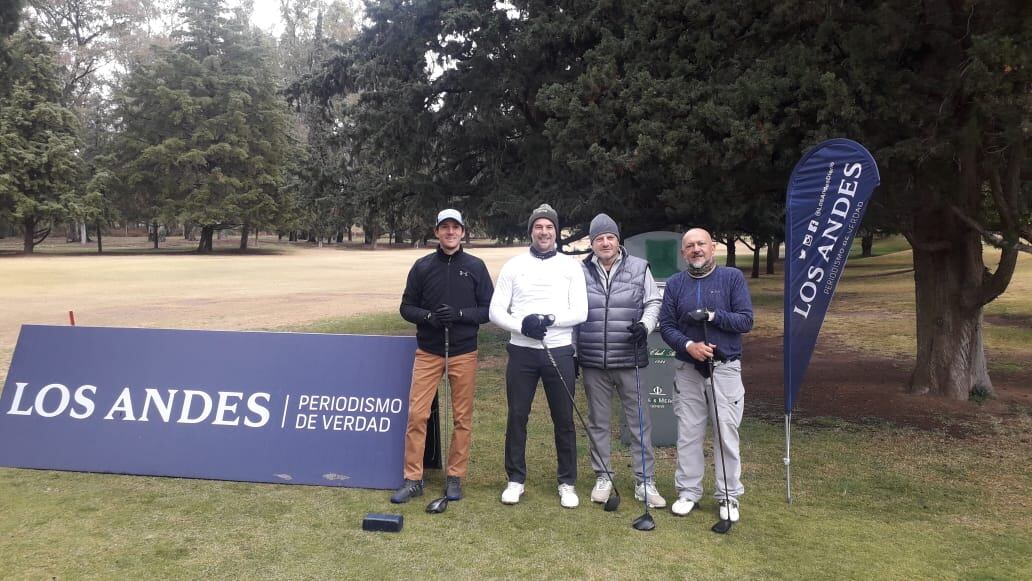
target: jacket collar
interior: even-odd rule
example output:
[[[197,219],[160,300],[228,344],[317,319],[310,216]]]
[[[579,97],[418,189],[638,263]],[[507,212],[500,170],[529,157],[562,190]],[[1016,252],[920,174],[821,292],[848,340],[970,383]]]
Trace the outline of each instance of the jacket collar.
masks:
[[[460,245],[458,249],[454,253],[450,255],[445,253],[442,248],[438,245],[436,250],[436,254],[437,258],[443,262],[448,262],[452,258],[457,258],[461,256],[464,251],[462,246]]]

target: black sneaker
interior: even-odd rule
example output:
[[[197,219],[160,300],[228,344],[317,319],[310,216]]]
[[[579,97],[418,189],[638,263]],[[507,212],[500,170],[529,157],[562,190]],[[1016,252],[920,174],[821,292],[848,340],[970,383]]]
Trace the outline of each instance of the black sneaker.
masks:
[[[448,476],[446,479],[445,492],[446,496],[449,501],[454,501],[461,500],[463,497],[460,477],[454,476]]]
[[[413,480],[405,479],[403,485],[391,496],[390,501],[397,504],[408,502],[411,498],[423,495],[423,480]]]

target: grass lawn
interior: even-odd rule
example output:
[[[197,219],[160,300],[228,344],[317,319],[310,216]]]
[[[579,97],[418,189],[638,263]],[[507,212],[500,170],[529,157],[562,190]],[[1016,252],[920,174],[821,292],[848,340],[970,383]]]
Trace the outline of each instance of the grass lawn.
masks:
[[[443,478],[433,470],[427,496],[406,505],[390,505],[386,491],[8,469],[0,470],[0,578],[402,578],[407,577],[506,578],[969,579],[1032,579],[1032,423],[1026,410],[960,438],[873,421],[856,424],[830,418],[812,418],[793,427],[793,505],[785,504],[782,423],[747,416],[742,424],[745,495],[742,499],[742,521],[727,536],[714,535],[709,529],[716,520],[716,503],[707,496],[701,509],[682,519],[655,509],[656,531],[636,532],[629,523],[644,510],[633,498],[627,449],[617,448],[617,484],[624,498],[618,513],[606,513],[587,499],[592,482],[585,437],[578,428],[581,506],[574,511],[560,508],[555,487],[555,457],[547,406],[539,391],[529,427],[527,492],[518,506],[503,506],[498,498],[506,480],[503,468],[505,335],[492,326],[483,328],[472,456],[465,498],[438,516],[424,513],[425,503],[437,495]],[[906,358],[913,349],[913,282],[908,251],[851,260],[819,342]],[[413,330],[394,313],[353,316],[288,327],[299,331],[407,334]],[[1028,374],[1032,343],[1026,327],[987,325],[987,345],[1002,354],[991,360]],[[780,275],[750,281],[757,306],[758,334],[780,334]],[[1032,273],[1024,256],[1010,291],[986,311],[1021,319],[1032,314]],[[361,519],[367,512],[398,512],[407,519],[401,534],[362,532]],[[657,449],[658,483],[669,502],[673,498],[673,449]],[[873,308],[889,313],[884,317],[869,317]],[[255,323],[285,329],[276,321]]]
[[[428,515],[422,510],[442,481],[435,470],[428,496],[400,507],[389,504],[387,491],[376,491],[7,469],[0,469],[0,570],[15,577],[186,577],[291,578],[443,576],[458,577],[633,577],[638,575],[701,578],[1031,578],[1032,555],[1028,426],[1003,425],[993,432],[958,440],[932,433],[829,421],[794,428],[794,504],[784,501],[782,425],[747,418],[743,425],[746,494],[743,498],[743,521],[724,537],[709,532],[717,508],[712,500],[684,519],[656,510],[657,530],[642,534],[629,526],[643,508],[633,501],[626,449],[616,462],[624,498],[619,512],[606,514],[586,498],[591,481],[584,436],[579,436],[582,506],[575,510],[560,509],[554,485],[555,458],[544,397],[537,398],[530,425],[528,490],[519,506],[504,506],[497,500],[505,480],[501,462],[505,414],[503,379],[505,337],[495,328],[484,329],[473,451],[466,499],[452,504],[444,515]],[[303,330],[375,332],[405,332],[408,326],[392,314],[321,323]],[[359,527],[366,512],[399,512],[407,518],[402,534],[365,533]],[[661,491],[672,497],[673,450],[662,449],[658,463]]]

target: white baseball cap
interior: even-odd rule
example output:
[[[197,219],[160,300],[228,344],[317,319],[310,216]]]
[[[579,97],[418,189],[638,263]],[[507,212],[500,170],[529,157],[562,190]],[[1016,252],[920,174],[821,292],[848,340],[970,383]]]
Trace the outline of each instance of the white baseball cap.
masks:
[[[464,228],[464,222],[461,213],[455,209],[446,209],[439,212],[435,228],[440,226],[443,221],[451,219],[455,221]]]

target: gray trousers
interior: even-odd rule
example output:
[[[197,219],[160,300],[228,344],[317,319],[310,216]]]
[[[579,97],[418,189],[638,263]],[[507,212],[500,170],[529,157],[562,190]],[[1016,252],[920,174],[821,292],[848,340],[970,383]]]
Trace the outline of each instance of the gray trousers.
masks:
[[[710,381],[702,377],[693,365],[678,360],[675,370],[674,412],[678,419],[677,466],[675,473],[675,487],[678,493],[697,503],[704,493],[702,484],[705,468],[703,448],[708,415],[711,426],[716,426],[710,392]],[[724,467],[726,465],[728,495],[735,498],[745,493],[741,480],[741,468],[739,430],[743,411],[745,390],[741,380],[741,361],[735,361],[716,365],[713,378],[717,401],[724,455],[722,467],[717,431],[713,427],[712,440],[716,484],[714,497],[721,499],[725,496]]]
[[[646,394],[642,394],[642,417],[644,426],[645,452],[645,468],[642,467],[642,443],[639,430],[638,401],[635,390],[635,369],[601,369],[584,367],[582,371],[588,409],[588,429],[597,447],[598,454],[607,466],[600,466],[595,456],[591,456],[592,466],[598,476],[604,475],[606,467],[615,474],[615,469],[611,460],[611,429],[612,405],[614,392],[619,395],[624,416],[630,433],[632,463],[637,481],[641,482],[646,476],[651,481],[654,476],[654,457],[651,436],[652,423]]]

